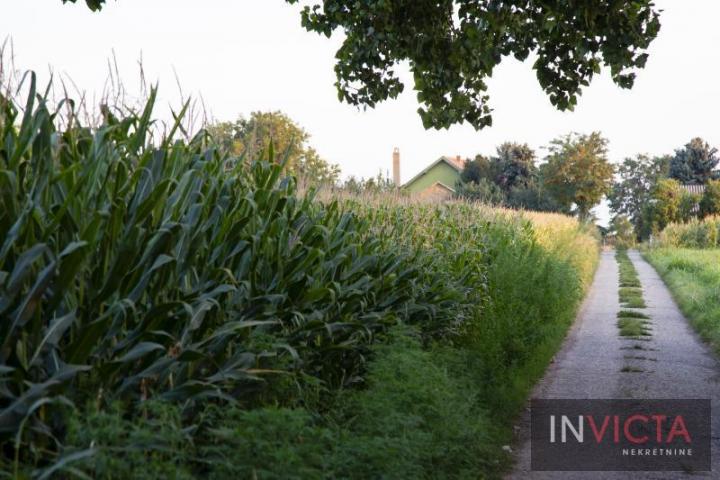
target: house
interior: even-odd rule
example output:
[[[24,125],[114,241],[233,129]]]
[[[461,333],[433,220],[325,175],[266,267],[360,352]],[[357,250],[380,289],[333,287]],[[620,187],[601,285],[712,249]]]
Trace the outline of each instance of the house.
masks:
[[[450,198],[454,195],[456,186],[460,179],[461,172],[464,166],[465,160],[459,155],[453,157],[449,156],[444,156],[437,159],[408,181],[403,184],[400,181],[400,157],[399,148],[393,149],[393,177],[394,183],[414,196],[424,199],[443,200]]]

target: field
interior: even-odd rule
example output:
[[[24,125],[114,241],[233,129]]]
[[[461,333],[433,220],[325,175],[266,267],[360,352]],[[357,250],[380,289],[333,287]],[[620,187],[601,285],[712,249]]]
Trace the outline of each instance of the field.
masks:
[[[55,113],[32,90],[24,109],[0,97],[0,355],[0,476],[12,477],[181,478],[471,478],[500,476],[508,461],[502,446],[512,442],[512,423],[567,331],[597,263],[598,242],[592,230],[563,215],[522,213],[465,203],[419,204],[391,197],[371,199],[298,193],[293,179],[284,177],[282,157],[270,150],[258,159],[223,156],[204,132],[188,140],[177,139],[178,123],[162,135],[152,128],[153,93],[144,112],[108,115],[100,128],[83,127],[76,118],[69,129],[58,130]]]
[[[659,248],[646,250],[643,255],[658,271],[663,279],[670,289],[675,299],[684,313],[704,340],[710,344],[716,352],[720,352],[720,299],[717,294],[720,287],[720,249]]]

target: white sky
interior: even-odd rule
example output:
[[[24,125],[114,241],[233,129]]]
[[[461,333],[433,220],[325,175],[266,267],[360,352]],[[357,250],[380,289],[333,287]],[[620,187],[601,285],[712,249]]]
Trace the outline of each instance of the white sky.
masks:
[[[575,112],[561,113],[553,108],[539,87],[530,64],[506,58],[488,84],[495,125],[478,132],[466,124],[442,131],[424,130],[416,112],[417,106],[411,83],[400,98],[364,112],[338,101],[334,85],[334,54],[341,40],[336,36],[329,40],[301,29],[299,8],[278,0],[111,0],[101,13],[90,13],[82,0],[76,5],[62,5],[60,0],[2,0],[0,7],[0,41],[7,36],[13,39],[17,68],[36,70],[45,81],[50,67],[71,77],[77,85],[89,92],[101,90],[107,75],[107,59],[115,52],[125,82],[131,88],[138,84],[138,59],[142,56],[146,77],[160,82],[161,107],[178,100],[174,68],[186,94],[202,94],[206,105],[216,119],[229,120],[256,110],[282,110],[312,134],[311,143],[325,159],[340,165],[344,175],[370,176],[390,170],[392,147],[400,147],[402,180],[407,180],[433,160],[443,154],[470,156],[493,153],[495,146],[506,140],[526,142],[543,156],[542,147],[555,137],[572,131],[585,132],[600,130],[610,141],[610,157],[615,163],[635,153],[668,154],[697,135],[720,147],[720,55],[719,0],[656,0],[663,12],[661,33],[652,45],[646,69],[640,72],[633,90],[621,90],[613,85],[606,72],[596,78],[580,100]]]

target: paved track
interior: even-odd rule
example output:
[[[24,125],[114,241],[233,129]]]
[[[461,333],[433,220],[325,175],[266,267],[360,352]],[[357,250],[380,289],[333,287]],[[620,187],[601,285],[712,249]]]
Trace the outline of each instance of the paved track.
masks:
[[[650,341],[642,342],[642,355],[637,355],[634,345],[640,342],[620,337],[616,322],[616,315],[619,309],[618,293],[619,275],[613,251],[605,251],[602,255],[593,283],[568,337],[543,378],[534,389],[533,398],[711,398],[713,412],[720,412],[720,365],[709,349],[695,334],[673,300],[669,291],[653,268],[636,252],[630,252],[630,257],[638,272],[647,308],[643,311],[651,316],[652,334]],[[520,425],[516,467],[507,478],[516,479],[624,479],[720,478],[720,415],[713,415],[712,465],[717,471],[710,474],[671,472],[530,472],[529,414],[526,410]],[[631,367],[639,372],[622,372],[623,367]],[[630,358],[640,356],[646,359]]]

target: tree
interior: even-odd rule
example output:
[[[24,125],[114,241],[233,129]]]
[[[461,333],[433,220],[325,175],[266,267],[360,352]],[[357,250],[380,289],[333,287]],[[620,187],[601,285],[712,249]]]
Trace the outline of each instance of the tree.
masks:
[[[461,176],[462,181],[466,183],[477,183],[483,180],[493,183],[506,192],[515,187],[526,187],[532,184],[537,175],[537,168],[535,164],[535,152],[526,144],[521,144],[513,142],[506,142],[497,147],[495,156],[488,158],[482,155],[476,155],[474,159],[465,163]]]
[[[86,5],[93,11],[97,11],[101,10],[102,7],[105,2],[105,0],[85,0]],[[63,3],[69,3],[67,2],[76,3],[76,0],[62,0]]]
[[[618,166],[616,179],[608,196],[611,210],[617,215],[625,216],[633,225],[637,233],[642,232],[643,213],[644,207],[649,201],[651,192],[656,182],[661,178],[667,177],[669,169],[670,156],[651,158],[642,154],[632,158],[627,158]]]
[[[397,185],[393,181],[388,175],[383,175],[382,170],[374,177],[366,178],[358,178],[351,176],[342,184],[342,189],[348,192],[356,195],[367,194],[375,194],[393,191],[398,191]]]
[[[497,157],[493,159],[497,165],[498,172],[495,181],[504,191],[508,192],[514,188],[527,188],[533,183],[537,175],[537,168],[535,164],[535,152],[526,144],[522,144],[511,142],[506,142],[497,147]]]
[[[701,217],[720,214],[720,180],[709,180],[705,187],[705,191],[699,204],[699,212]]]
[[[478,183],[482,180],[488,181],[494,184],[499,172],[498,165],[490,159],[478,153],[473,160],[466,161],[461,172],[461,179],[463,183]]]
[[[681,221],[681,211],[683,196],[683,190],[679,182],[674,179],[660,179],[652,190],[650,205],[648,212],[652,231],[657,232],[661,231],[670,223]]]
[[[636,236],[633,230],[633,225],[625,215],[615,215],[611,221],[610,228],[616,239],[617,245],[621,247],[630,247],[634,245]]]
[[[705,184],[709,179],[717,177],[717,172],[714,170],[720,160],[717,154],[717,148],[711,148],[705,141],[700,138],[694,138],[681,149],[677,149],[670,163],[670,177],[678,180],[679,182],[687,184]]]
[[[570,134],[552,141],[549,147],[549,155],[546,162],[541,168],[541,174],[547,187],[551,193],[561,205],[569,210],[574,204],[576,212],[581,219],[587,219],[590,214],[590,210],[610,191],[613,174],[613,167],[609,162],[607,156],[607,140],[598,132],[594,132],[589,135]]]
[[[262,152],[267,150],[271,142],[277,155],[278,160],[288,157],[288,167],[292,172],[305,152],[305,145],[310,137],[308,133],[285,114],[279,111],[269,112],[252,112],[249,119],[241,117],[233,122],[222,122],[208,126],[207,129],[216,142],[237,155],[244,153],[247,158],[254,159],[259,157]]]
[[[539,211],[556,212],[564,212],[563,208],[544,186],[540,180],[534,180],[532,183],[526,186],[512,188],[507,194],[505,205],[511,208]]]
[[[461,182],[457,190],[457,196],[467,199],[491,204],[502,205],[512,208],[518,208],[541,211],[562,211],[563,207],[554,199],[539,177],[537,167],[535,163],[535,152],[526,144],[511,142],[506,142],[497,147],[495,156],[488,158],[478,154],[473,160],[466,162],[461,175]]]
[[[636,70],[644,67],[648,58],[647,49],[660,29],[659,12],[652,0],[586,0],[579,2],[523,0],[322,0],[302,9],[301,20],[305,29],[330,37],[335,30],[343,33],[343,42],[336,54],[336,86],[340,100],[356,106],[371,107],[390,98],[396,98],[405,88],[396,70],[400,64],[408,64],[413,76],[413,86],[420,104],[418,112],[426,128],[444,128],[466,121],[478,130],[492,124],[491,110],[488,104],[487,81],[504,57],[512,56],[522,61],[532,53],[537,57],[533,65],[540,85],[554,106],[562,110],[572,110],[583,87],[587,86],[603,65],[609,68],[613,81],[622,88],[632,88]],[[105,0],[86,0],[91,8],[99,9]],[[291,5],[299,0],[285,0]]]
[[[314,148],[309,147],[305,149],[304,153],[296,167],[295,172],[301,182],[305,184],[324,185],[331,185],[337,183],[340,173],[340,167],[336,164],[331,164],[321,158]]]
[[[460,183],[456,188],[456,197],[471,201],[475,201],[491,205],[505,205],[506,196],[502,189],[494,183],[485,178],[480,178],[478,182]]]
[[[313,184],[335,183],[339,176],[339,167],[322,159],[314,148],[308,145],[310,135],[300,126],[281,111],[273,112],[252,112],[249,119],[241,117],[231,122],[218,122],[205,127],[215,143],[221,148],[235,155],[244,155],[249,159],[256,159],[266,150],[272,141],[277,161],[286,159],[288,172],[299,177],[300,181]]]

